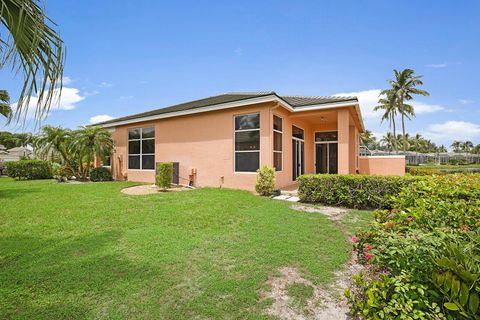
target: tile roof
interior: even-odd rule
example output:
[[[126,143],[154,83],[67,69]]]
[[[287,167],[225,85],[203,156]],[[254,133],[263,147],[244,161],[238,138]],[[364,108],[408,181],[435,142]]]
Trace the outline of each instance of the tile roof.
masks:
[[[174,112],[190,110],[200,108],[226,103],[273,95],[285,101],[294,108],[312,105],[352,101],[358,102],[356,97],[324,96],[280,96],[271,90],[270,92],[236,92],[226,93],[201,99],[191,101],[171,106],[126,116],[98,123],[95,125],[101,125],[123,121],[169,113]]]

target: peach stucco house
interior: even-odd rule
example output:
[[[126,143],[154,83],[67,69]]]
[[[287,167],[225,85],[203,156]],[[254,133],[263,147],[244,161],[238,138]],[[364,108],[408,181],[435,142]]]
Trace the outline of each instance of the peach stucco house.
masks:
[[[265,165],[275,167],[277,171],[276,182],[278,189],[294,184],[297,177],[306,173],[337,173],[341,174],[370,173],[380,170],[378,174],[404,174],[404,159],[390,159],[390,163],[371,163],[370,159],[359,157],[359,135],[365,130],[357,97],[280,96],[273,92],[257,92],[253,93],[228,93],[106,121],[99,124],[111,131],[116,146],[110,161],[112,173],[116,179],[154,183],[156,162],[175,162],[175,182],[197,186],[225,187],[253,190],[258,168]]]

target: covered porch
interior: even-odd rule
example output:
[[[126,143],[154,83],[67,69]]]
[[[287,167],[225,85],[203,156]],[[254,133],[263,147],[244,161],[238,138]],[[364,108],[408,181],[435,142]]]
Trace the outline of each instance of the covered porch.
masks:
[[[272,114],[282,118],[284,124],[283,135],[283,166],[281,171],[277,171],[277,187],[294,191],[296,184],[296,178],[304,174],[324,173],[339,174],[354,174],[359,172],[359,137],[363,129],[361,118],[355,106],[321,110],[288,113],[280,109]]]

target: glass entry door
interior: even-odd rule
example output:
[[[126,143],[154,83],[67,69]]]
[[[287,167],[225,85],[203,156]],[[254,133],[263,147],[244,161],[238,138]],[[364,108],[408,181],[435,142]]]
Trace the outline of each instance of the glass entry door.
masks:
[[[338,171],[338,143],[316,143],[315,146],[315,151],[316,161],[315,165],[316,169],[316,173],[325,173],[336,174]]]
[[[293,182],[300,176],[304,174],[304,130],[295,126],[292,126],[292,162],[293,166],[292,171],[293,171],[292,176]]]

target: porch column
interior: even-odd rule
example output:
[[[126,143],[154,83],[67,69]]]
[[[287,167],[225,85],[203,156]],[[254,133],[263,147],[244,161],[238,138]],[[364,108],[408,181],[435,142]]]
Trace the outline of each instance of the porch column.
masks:
[[[349,173],[351,174],[355,174],[357,169],[356,164],[357,143],[357,130],[355,126],[356,125],[350,125],[349,128]]]
[[[337,112],[337,119],[338,141],[338,174],[349,174],[349,157],[350,159],[349,150],[349,123],[350,117],[349,110],[345,108],[346,109],[339,109]]]

